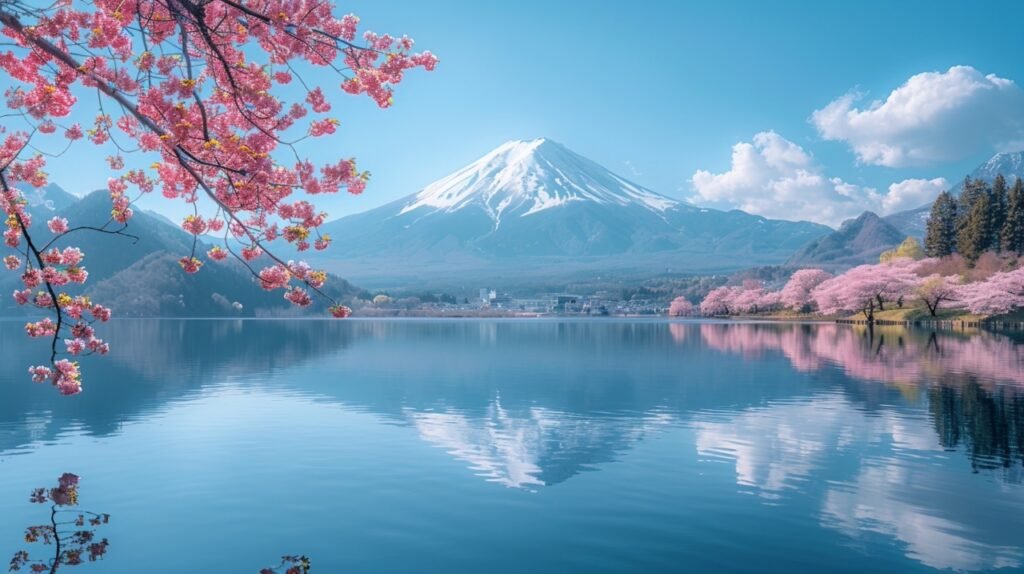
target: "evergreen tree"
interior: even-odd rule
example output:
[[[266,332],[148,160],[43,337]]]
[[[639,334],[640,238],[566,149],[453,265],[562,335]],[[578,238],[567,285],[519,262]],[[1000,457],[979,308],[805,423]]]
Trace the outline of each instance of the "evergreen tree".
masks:
[[[984,191],[971,202],[967,215],[961,217],[961,225],[957,233],[957,251],[972,265],[991,244],[991,203],[990,194]]]
[[[930,257],[943,257],[952,254],[956,249],[957,209],[957,204],[949,191],[943,191],[936,199],[932,206],[927,225],[925,241],[925,252]]]
[[[990,243],[987,248],[999,252],[1001,248],[1001,233],[1006,219],[1008,203],[1008,196],[1006,180],[1002,174],[998,174],[994,180],[991,191],[990,220],[989,224],[990,234]]]
[[[1001,230],[1001,241],[1003,251],[1014,252],[1019,255],[1024,254],[1024,183],[1018,176],[1009,194],[1005,220]]]

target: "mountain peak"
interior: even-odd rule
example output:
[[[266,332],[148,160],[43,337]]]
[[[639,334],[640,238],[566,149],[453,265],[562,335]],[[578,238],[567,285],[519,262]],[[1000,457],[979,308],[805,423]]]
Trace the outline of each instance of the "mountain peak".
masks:
[[[651,211],[662,212],[678,205],[677,201],[653,192],[633,183],[550,139],[541,137],[531,140],[514,140],[506,142],[471,164],[429,185],[411,198],[402,208],[399,215],[418,210],[452,212],[471,207],[483,209],[493,221],[496,229],[503,217],[513,216],[525,217],[550,209],[581,203],[612,205],[620,207],[636,206]]]
[[[970,179],[980,179],[991,183],[999,173],[1011,181],[1016,177],[1024,176],[1024,151],[1016,152],[1002,152],[996,154],[969,174]]]

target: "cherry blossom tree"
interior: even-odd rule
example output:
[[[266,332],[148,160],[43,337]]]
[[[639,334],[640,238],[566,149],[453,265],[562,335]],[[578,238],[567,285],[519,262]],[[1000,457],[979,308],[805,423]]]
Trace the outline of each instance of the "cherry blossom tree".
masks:
[[[732,308],[734,313],[760,313],[770,311],[779,305],[781,295],[777,292],[771,292],[760,286],[748,288],[740,290],[733,300]]]
[[[925,305],[931,316],[935,317],[941,305],[947,305],[958,304],[960,298],[961,284],[959,276],[942,276],[935,273],[922,279],[916,287],[914,293]]]
[[[914,262],[907,260],[897,260],[890,263],[858,266],[838,276],[820,283],[810,294],[821,312],[827,315],[849,312],[861,312],[869,323],[874,323],[876,310],[883,310],[886,301],[899,301],[911,293],[921,279],[914,273]]]
[[[737,287],[723,286],[712,290],[705,296],[700,305],[700,310],[701,314],[706,316],[725,315],[732,313],[735,299],[743,290]]]
[[[987,315],[993,315],[1002,314],[1024,306],[1024,266],[1012,271],[996,273],[987,279],[964,285],[959,291],[959,296],[969,311],[976,314]]]
[[[814,302],[811,296],[812,291],[823,282],[833,277],[833,275],[821,269],[802,269],[793,273],[789,280],[780,292],[780,303],[785,308],[800,312],[805,312],[810,310]]]
[[[669,316],[676,317],[689,316],[694,313],[694,306],[684,297],[680,296],[675,298],[671,303],[668,312]]]
[[[87,232],[125,235],[138,196],[154,192],[189,205],[193,212],[180,225],[194,237],[191,252],[182,254],[180,265],[186,273],[198,273],[203,265],[232,257],[243,263],[265,290],[280,290],[293,305],[309,306],[312,292],[331,300],[322,289],[327,274],[279,255],[282,241],[301,251],[327,248],[331,238],[318,231],[327,216],[304,196],[363,191],[370,175],[348,157],[318,167],[300,153],[301,142],[334,134],[339,126],[321,80],[334,76],[343,93],[367,95],[382,108],[392,106],[395,87],[412,68],[433,69],[439,60],[429,52],[413,52],[413,40],[366,32],[359,38],[357,16],[337,14],[328,0],[95,0],[91,2],[4,0],[0,2],[0,32],[7,39],[0,60],[9,112],[0,133],[0,208],[6,216],[4,242],[13,253],[3,258],[6,268],[21,273],[23,288],[14,293],[15,302],[47,312],[48,316],[25,326],[28,335],[50,339],[49,365],[31,367],[33,381],[49,381],[66,395],[81,391],[80,367],[66,356],[107,353],[108,345],[96,336],[94,324],[108,320],[112,311],[71,289],[86,282],[85,254],[73,247],[56,248],[55,241]],[[46,156],[61,153],[81,139],[109,150],[111,216],[107,222],[70,222],[57,217],[45,223],[55,238],[44,243],[20,190],[47,185]],[[217,234],[223,243],[201,253],[200,235]],[[68,119],[98,108],[95,118],[84,126]],[[345,318],[351,310],[330,300],[330,315]],[[139,165],[129,165],[126,156],[140,158]]]

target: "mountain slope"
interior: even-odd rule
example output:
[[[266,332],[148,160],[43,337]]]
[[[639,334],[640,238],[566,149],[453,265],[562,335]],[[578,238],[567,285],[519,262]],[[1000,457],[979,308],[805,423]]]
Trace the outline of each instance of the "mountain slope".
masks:
[[[37,219],[46,220],[52,217],[58,212],[77,202],[79,199],[53,182],[41,188],[32,188],[22,189],[25,198],[28,202],[28,211]]]
[[[889,249],[903,241],[906,236],[898,229],[872,212],[867,211],[857,218],[845,221],[838,230],[814,241],[796,253],[786,264],[793,266],[818,266],[839,267],[850,266],[877,260],[882,251]]]
[[[457,273],[467,276],[495,277],[531,273],[540,276],[563,275],[585,269],[647,271],[669,267],[679,270],[705,271],[781,262],[798,247],[832,230],[813,223],[775,221],[737,211],[726,212],[698,208],[645,189],[550,140],[510,141],[469,165],[407,197],[369,211],[330,222],[324,228],[340,248],[326,254],[322,264],[355,280],[392,284]]]

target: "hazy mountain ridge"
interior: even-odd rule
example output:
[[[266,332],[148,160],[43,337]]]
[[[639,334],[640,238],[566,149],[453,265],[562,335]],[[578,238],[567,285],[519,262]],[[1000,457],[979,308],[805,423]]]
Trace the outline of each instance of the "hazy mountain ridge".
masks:
[[[858,217],[844,222],[837,231],[815,240],[799,251],[788,261],[786,265],[797,267],[815,266],[838,267],[846,267],[877,259],[882,252],[902,242],[906,236],[899,230],[884,219],[872,212],[867,211]]]
[[[89,279],[84,287],[68,286],[68,292],[82,292],[115,309],[118,316],[250,316],[262,314],[294,314],[299,310],[282,298],[282,291],[267,292],[261,289],[250,272],[236,261],[208,262],[198,274],[188,275],[178,266],[178,259],[192,252],[192,236],[172,224],[165,218],[138,210],[120,236],[85,230],[67,235],[53,244],[58,247],[77,246],[86,254],[83,264],[89,273]],[[47,211],[47,217],[60,216],[67,218],[71,225],[89,225],[100,227],[110,219],[110,200],[106,191],[96,191],[80,199],[75,198],[61,209]],[[327,292],[336,298],[346,299],[357,291],[348,282],[335,277],[327,285]],[[0,289],[8,293],[21,284],[16,273],[0,275]],[[23,314],[26,308],[16,306],[9,296],[0,299],[0,314]],[[35,223],[37,240],[44,244],[53,238],[42,220]],[[200,241],[196,251],[203,254],[209,246]],[[105,228],[114,232],[122,227],[113,222]],[[323,308],[324,302],[316,300],[314,307]]]

